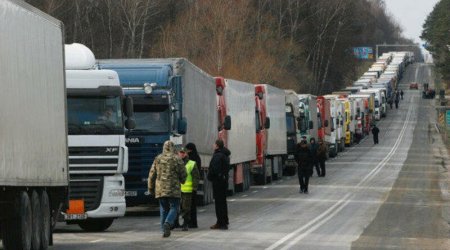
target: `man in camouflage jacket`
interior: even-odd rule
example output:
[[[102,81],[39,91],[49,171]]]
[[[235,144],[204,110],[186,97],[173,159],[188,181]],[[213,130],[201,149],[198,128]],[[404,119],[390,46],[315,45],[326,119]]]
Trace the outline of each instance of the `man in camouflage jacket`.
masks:
[[[150,194],[155,195],[155,198],[159,199],[160,209],[161,225],[163,233],[163,237],[170,237],[170,229],[174,224],[179,206],[181,195],[181,184],[185,182],[186,176],[186,169],[182,160],[175,154],[175,150],[173,142],[169,141],[165,141],[163,148],[163,152],[155,158],[149,174],[148,182],[148,186]]]

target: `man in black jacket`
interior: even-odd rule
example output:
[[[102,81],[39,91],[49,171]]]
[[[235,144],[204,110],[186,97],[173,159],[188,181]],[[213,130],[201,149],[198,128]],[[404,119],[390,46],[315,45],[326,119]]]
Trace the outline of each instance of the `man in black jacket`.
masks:
[[[296,157],[296,158],[298,165],[298,176],[300,187],[299,193],[303,193],[308,194],[308,191],[309,179],[312,174],[313,170],[312,165],[312,157],[310,149],[308,147],[307,142],[306,140],[302,140],[298,146]]]
[[[212,182],[213,186],[213,194],[215,201],[215,208],[217,220],[216,224],[215,224],[209,228],[213,229],[221,229],[225,230],[228,229],[229,220],[228,219],[227,203],[226,198],[228,186],[228,173],[230,169],[229,159],[230,151],[224,147],[224,143],[221,139],[215,141],[214,148],[214,153],[210,162],[208,174],[208,180]]]

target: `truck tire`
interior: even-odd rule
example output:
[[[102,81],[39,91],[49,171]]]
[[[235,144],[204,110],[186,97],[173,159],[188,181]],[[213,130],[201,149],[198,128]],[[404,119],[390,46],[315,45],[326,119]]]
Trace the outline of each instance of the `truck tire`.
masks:
[[[102,232],[109,228],[112,224],[114,220],[114,218],[104,218],[100,219],[89,219],[82,221],[78,222],[78,225],[84,230],[88,232]]]
[[[32,190],[30,198],[31,202],[32,218],[32,224],[31,245],[31,249],[34,250],[40,250],[41,242],[41,232],[42,218],[41,207],[40,198],[38,194],[35,190]]]
[[[52,234],[51,227],[50,205],[50,203],[49,198],[47,192],[43,190],[40,195],[41,212],[42,216],[40,230],[41,245],[40,250],[44,250],[48,249],[50,242],[51,232]]]
[[[18,192],[18,194],[14,202],[14,209],[11,213],[11,218],[5,221],[3,228],[3,245],[6,250],[27,250],[31,248],[32,220],[32,214],[30,200],[28,194],[24,191]]]
[[[244,180],[244,184],[243,191],[249,190],[248,189],[250,188],[251,180],[250,165],[247,163],[245,163],[243,169]]]

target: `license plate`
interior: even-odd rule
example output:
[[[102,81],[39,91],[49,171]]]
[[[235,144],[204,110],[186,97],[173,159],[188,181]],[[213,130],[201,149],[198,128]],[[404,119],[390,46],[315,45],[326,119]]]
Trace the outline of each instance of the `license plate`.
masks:
[[[66,220],[86,220],[87,218],[87,214],[85,213],[83,214],[64,214],[65,221]]]
[[[137,191],[125,191],[125,196],[128,197],[133,197],[137,196]]]

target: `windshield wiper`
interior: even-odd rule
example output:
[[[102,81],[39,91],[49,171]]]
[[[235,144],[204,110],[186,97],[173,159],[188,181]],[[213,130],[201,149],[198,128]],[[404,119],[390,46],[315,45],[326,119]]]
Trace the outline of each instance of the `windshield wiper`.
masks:
[[[68,125],[68,129],[71,130],[75,130],[73,129],[77,130],[77,131],[79,134],[82,130],[83,132],[83,127],[81,125],[73,123],[69,123]]]

